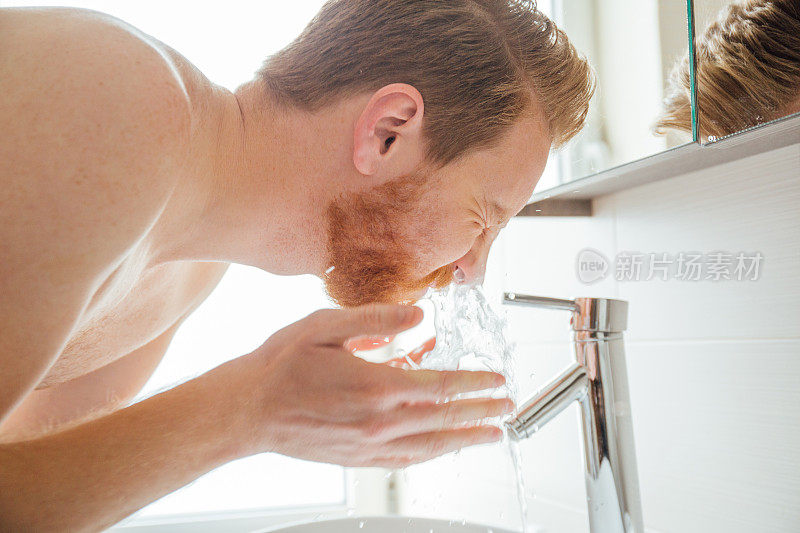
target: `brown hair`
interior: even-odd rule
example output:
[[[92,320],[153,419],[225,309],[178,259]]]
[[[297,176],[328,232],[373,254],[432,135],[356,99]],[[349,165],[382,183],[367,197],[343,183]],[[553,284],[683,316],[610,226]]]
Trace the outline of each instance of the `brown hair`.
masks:
[[[282,102],[312,111],[352,94],[376,90],[387,83],[406,82],[419,90],[425,102],[424,130],[428,141],[428,160],[443,165],[472,148],[490,146],[533,101],[541,105],[555,147],[565,143],[582,129],[595,84],[590,67],[555,24],[539,11],[532,0],[329,0],[292,43],[268,59],[258,73],[269,92]]]
[[[701,136],[721,137],[787,114],[789,108],[800,95],[800,0],[747,0],[732,3],[721,11],[717,19],[695,40],[698,123],[698,129]],[[656,132],[663,133],[668,129],[692,131],[689,62],[687,57],[672,70],[670,89],[662,115],[655,127]]]

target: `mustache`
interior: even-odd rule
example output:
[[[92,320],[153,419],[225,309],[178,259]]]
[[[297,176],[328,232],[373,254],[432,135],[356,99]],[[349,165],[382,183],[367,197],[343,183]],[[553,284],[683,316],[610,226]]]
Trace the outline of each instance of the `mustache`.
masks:
[[[447,266],[441,267],[424,278],[420,282],[417,291],[422,290],[420,289],[431,287],[435,289],[441,289],[453,283],[455,276],[455,268],[451,265],[445,265]]]
[[[419,294],[429,288],[442,289],[454,281],[454,268],[450,265],[443,266],[420,279],[413,279],[400,268],[377,264],[369,265],[362,263],[356,269],[349,266],[335,268],[323,277],[327,294],[337,304],[342,307],[353,307],[370,303],[395,303],[410,304],[415,302]]]

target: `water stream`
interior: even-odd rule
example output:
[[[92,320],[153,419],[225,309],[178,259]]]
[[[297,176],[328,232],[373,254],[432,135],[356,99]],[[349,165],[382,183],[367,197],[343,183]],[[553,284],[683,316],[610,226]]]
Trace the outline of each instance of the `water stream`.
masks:
[[[435,311],[434,323],[437,337],[435,348],[422,359],[419,367],[442,370],[453,370],[466,367],[477,369],[481,367],[503,374],[506,378],[506,383],[499,391],[499,395],[517,400],[516,383],[513,370],[513,360],[515,345],[508,340],[506,319],[490,305],[482,287],[459,284],[453,284],[440,291],[431,291],[426,296],[433,304]],[[528,533],[527,520],[527,507],[520,454],[518,444],[510,439],[504,426],[505,437],[516,476],[516,485],[524,533]]]

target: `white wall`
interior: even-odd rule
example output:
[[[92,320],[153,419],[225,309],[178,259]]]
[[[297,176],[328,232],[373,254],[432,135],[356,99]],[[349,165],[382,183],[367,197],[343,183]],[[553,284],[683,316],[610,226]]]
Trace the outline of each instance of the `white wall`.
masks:
[[[489,285],[498,293],[502,289],[561,297],[605,295],[630,301],[630,322],[626,343],[643,509],[647,531],[665,533],[796,532],[800,520],[800,197],[800,144],[736,162],[598,198],[592,218],[522,218],[511,222],[491,258]],[[407,469],[404,506],[405,513],[468,519],[518,528],[520,520],[507,453],[498,447],[474,451]],[[522,445],[525,481],[528,487],[529,521],[556,533],[587,532],[577,410],[573,408]],[[758,281],[604,281],[587,287],[575,278],[575,255],[584,247],[593,247],[612,259],[619,251],[668,252],[760,251],[764,257]],[[524,397],[543,385],[571,360],[567,319],[560,313],[509,308],[512,334],[519,344],[517,374]]]

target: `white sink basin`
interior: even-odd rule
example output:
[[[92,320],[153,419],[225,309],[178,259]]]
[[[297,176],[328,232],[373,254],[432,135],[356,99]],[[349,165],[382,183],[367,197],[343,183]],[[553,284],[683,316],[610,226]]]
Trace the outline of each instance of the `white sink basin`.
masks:
[[[410,517],[357,517],[304,523],[276,528],[263,531],[262,533],[516,533],[506,529],[472,524],[464,524],[460,521],[452,521]]]

